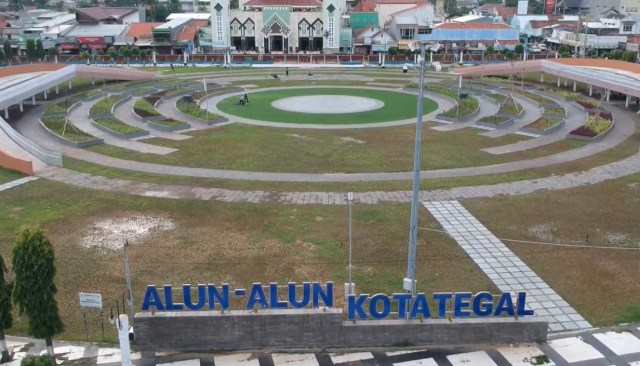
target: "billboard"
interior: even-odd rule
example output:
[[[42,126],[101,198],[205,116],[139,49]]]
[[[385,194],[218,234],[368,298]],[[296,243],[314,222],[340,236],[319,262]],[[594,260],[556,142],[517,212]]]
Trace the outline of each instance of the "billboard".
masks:
[[[555,13],[556,1],[554,0],[545,0],[544,4],[544,14],[553,14]]]

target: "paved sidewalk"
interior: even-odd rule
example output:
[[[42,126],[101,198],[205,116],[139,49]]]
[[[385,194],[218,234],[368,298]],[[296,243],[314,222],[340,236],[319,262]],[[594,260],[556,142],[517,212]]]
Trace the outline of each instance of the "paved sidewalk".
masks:
[[[534,310],[536,315],[548,319],[550,331],[572,331],[589,329],[593,327],[509,249],[457,201],[434,201],[423,203],[431,214],[473,260],[488,277],[501,291],[514,293],[522,290],[528,294],[527,303],[529,308]]]
[[[514,152],[538,148],[538,147],[564,140],[569,132],[582,125],[583,125],[586,119],[586,114],[580,110],[574,102],[568,102],[558,99],[552,99],[566,110],[567,116],[565,119],[565,124],[559,129],[547,135],[541,135],[533,139],[518,142],[511,144],[482,149],[484,151],[493,154],[506,154]],[[545,97],[550,97],[547,95],[542,95]],[[608,138],[609,136],[604,137]]]
[[[138,98],[132,98],[117,106],[114,110],[114,116],[126,124],[149,131],[151,135],[150,137],[157,137],[172,140],[183,140],[190,139],[192,136],[180,134],[180,133],[164,131],[155,128],[149,124],[140,121],[133,115],[133,106]]]
[[[133,140],[123,138],[115,137],[99,129],[92,125],[88,117],[89,109],[101,99],[97,99],[89,102],[83,102],[77,107],[72,110],[68,115],[68,119],[77,127],[81,130],[89,134],[102,139],[105,144],[116,146],[127,149],[143,153],[148,153],[152,154],[165,155],[177,151],[176,149],[153,145],[148,144]],[[110,158],[104,157],[108,160]]]
[[[265,351],[261,352],[227,353],[226,354],[157,352],[154,358],[148,360],[150,364],[166,366],[328,366],[336,365],[351,366],[426,366],[530,366],[536,364],[566,366],[640,366],[640,329],[637,324],[630,324],[611,329],[596,329],[571,335],[555,335],[548,343],[490,346],[480,346],[450,349],[441,347],[435,348],[420,347],[379,349],[374,351],[342,352],[315,352],[281,353]],[[117,345],[99,345],[91,343],[66,342],[54,340],[55,353],[59,365],[65,363],[111,366],[120,365],[121,355]],[[45,350],[44,341],[25,338],[7,337],[8,346],[16,352],[14,361],[5,365],[12,366],[19,366],[21,359],[28,354],[39,355]],[[140,353],[133,353],[132,360],[134,365],[140,365],[142,361]]]
[[[491,98],[481,95],[477,95],[479,103],[479,111],[477,115],[469,121],[465,122],[452,122],[440,120],[435,120],[441,123],[445,123],[444,125],[432,127],[432,129],[440,131],[451,131],[473,126],[480,119],[487,116],[491,116],[498,112],[499,106]]]
[[[514,124],[508,127],[499,129],[496,129],[480,134],[484,136],[495,138],[518,132],[520,128],[536,120],[542,116],[542,113],[539,107],[535,104],[515,93],[512,93],[513,97],[521,106],[524,110],[522,115],[514,120]],[[508,91],[506,92],[501,92],[502,95],[508,96]]]
[[[33,176],[30,176],[26,177],[15,180],[2,184],[0,184],[0,192],[6,190],[25,184],[34,180],[38,179],[38,177]]]
[[[49,167],[37,174],[42,177],[67,184],[91,189],[143,196],[182,199],[208,200],[229,202],[302,204],[346,204],[346,192],[291,192],[269,191],[243,191],[227,189],[172,185],[168,185],[109,178],[82,173],[62,168]],[[626,159],[580,172],[548,177],[525,181],[453,188],[420,192],[420,199],[437,201],[510,195],[520,195],[543,191],[566,189],[593,184],[634,174],[640,172],[640,153]],[[395,202],[409,202],[411,198],[411,191],[390,191],[354,192],[354,202],[372,204]],[[80,154],[84,150],[77,150]]]

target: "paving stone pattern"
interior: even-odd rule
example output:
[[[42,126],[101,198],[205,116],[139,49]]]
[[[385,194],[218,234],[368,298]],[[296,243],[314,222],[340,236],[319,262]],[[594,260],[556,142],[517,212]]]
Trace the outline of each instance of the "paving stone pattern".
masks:
[[[637,324],[630,324],[615,329],[597,329],[570,335],[561,335],[544,344],[528,344],[458,349],[425,349],[385,350],[336,353],[271,353],[267,352],[222,354],[183,354],[172,352],[157,352],[147,364],[154,364],[158,366],[314,366],[348,365],[353,366],[503,366],[531,366],[544,355],[548,361],[542,365],[606,366],[610,365],[623,366],[640,366],[640,329]],[[120,364],[121,356],[120,350],[114,346],[54,341],[57,363],[92,364],[107,366],[115,366]],[[14,352],[14,360],[6,366],[19,366],[22,358],[29,354],[45,354],[44,341],[24,338],[8,337],[7,347]],[[132,353],[133,365],[141,365],[143,361],[141,353]]]
[[[516,292],[523,291],[527,293],[527,304],[529,308],[534,310],[536,316],[545,317],[549,322],[549,328],[551,332],[589,329],[593,327],[508,248],[467,210],[457,201],[437,201],[424,203],[427,209],[441,225],[484,272],[495,285],[503,292]]]

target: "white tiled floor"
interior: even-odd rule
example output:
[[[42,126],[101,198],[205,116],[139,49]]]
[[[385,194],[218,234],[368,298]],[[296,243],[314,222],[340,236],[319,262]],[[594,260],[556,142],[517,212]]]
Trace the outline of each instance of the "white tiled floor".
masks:
[[[427,358],[425,359],[415,360],[397,363],[393,363],[394,366],[439,366],[433,358]]]
[[[300,354],[275,353],[271,355],[275,366],[318,366],[318,363],[314,353]]]
[[[121,354],[120,349],[114,348],[102,348],[98,350],[98,355],[96,363],[98,364],[115,363],[121,361]]]
[[[335,364],[355,361],[374,358],[371,352],[361,352],[359,353],[355,353],[341,354],[335,353],[330,355],[333,363]]]
[[[224,355],[218,356],[217,354],[214,358],[215,365],[227,365],[231,366],[235,365],[250,366],[259,366],[259,361],[257,358],[253,358],[252,359],[253,355],[248,353],[243,353],[239,354],[234,354]]]
[[[387,357],[391,357],[399,355],[410,354],[412,353],[423,352],[427,350],[409,350],[405,351],[394,351],[386,352]]]
[[[446,356],[453,366],[498,366],[485,351],[478,351],[476,352],[463,353],[454,355]]]
[[[640,353],[640,339],[636,338],[632,333],[626,332],[613,332],[609,332],[592,334],[594,337],[617,355],[623,355],[635,353]]]
[[[593,347],[577,337],[568,338],[553,340],[548,342],[549,346],[552,348],[562,357],[568,362],[571,363],[604,358],[604,356]]]
[[[157,366],[200,366],[200,360],[198,359],[193,359],[191,360],[187,360],[170,363],[160,364],[155,365]]]
[[[511,347],[499,348],[498,350],[505,358],[510,363],[514,366],[530,366],[532,358],[536,356],[545,355],[537,346],[533,345],[528,345],[526,346]],[[551,362],[544,365],[546,366],[555,366],[555,363]]]

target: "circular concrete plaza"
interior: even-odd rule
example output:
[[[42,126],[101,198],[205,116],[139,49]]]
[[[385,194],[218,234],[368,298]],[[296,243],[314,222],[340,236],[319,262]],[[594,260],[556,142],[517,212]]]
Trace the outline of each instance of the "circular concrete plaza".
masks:
[[[384,102],[376,99],[356,96],[338,95],[312,95],[310,96],[304,96],[292,97],[276,100],[270,104],[277,109],[293,112],[325,114],[352,113],[356,113],[378,109],[384,107]]]
[[[410,119],[415,120],[416,102],[416,95],[397,90],[369,87],[354,87],[315,86],[311,87],[278,87],[258,89],[248,93],[249,101],[248,105],[240,105],[239,100],[244,92],[222,97],[213,101],[214,113],[221,113],[233,121],[251,120],[285,124],[330,125],[348,125],[382,123]],[[438,105],[435,101],[425,98],[423,102],[424,115],[437,109]]]

